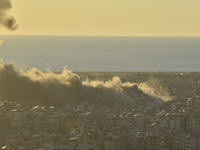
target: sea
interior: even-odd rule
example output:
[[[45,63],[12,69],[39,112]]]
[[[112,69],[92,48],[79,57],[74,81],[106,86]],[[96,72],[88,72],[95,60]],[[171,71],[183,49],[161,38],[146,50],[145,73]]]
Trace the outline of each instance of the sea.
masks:
[[[200,37],[108,37],[98,36],[100,37],[86,36],[38,36],[6,35],[0,35],[0,40],[4,41],[0,48],[0,59],[3,59],[5,63],[14,63],[17,69],[29,70],[34,67],[43,71],[49,69],[56,72],[62,71],[65,66],[74,72],[160,72],[200,72]]]

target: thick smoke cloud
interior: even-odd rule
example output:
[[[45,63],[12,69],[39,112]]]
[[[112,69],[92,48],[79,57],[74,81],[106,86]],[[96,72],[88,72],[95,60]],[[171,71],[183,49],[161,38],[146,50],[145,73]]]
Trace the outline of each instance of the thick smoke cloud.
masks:
[[[160,99],[156,98],[144,93],[141,89],[138,88],[137,84],[128,82],[122,83],[119,77],[114,77],[113,79],[106,82],[98,81],[92,81],[88,80],[84,81],[81,81],[79,76],[73,73],[65,68],[61,73],[54,73],[50,71],[45,72],[45,73],[35,68],[34,68],[29,71],[17,71],[14,64],[6,64],[0,59],[0,97],[6,99],[23,99],[29,101],[36,100],[40,102],[45,105],[62,106],[69,102],[73,102],[86,101],[97,103],[113,104],[119,102],[125,102],[131,105],[135,105],[135,100],[138,98],[146,98],[148,106],[163,103]]]
[[[8,15],[7,12],[12,8],[11,1],[9,0],[0,0],[0,25],[5,27],[11,30],[16,30],[18,27],[18,25],[17,25],[15,20],[13,16]]]

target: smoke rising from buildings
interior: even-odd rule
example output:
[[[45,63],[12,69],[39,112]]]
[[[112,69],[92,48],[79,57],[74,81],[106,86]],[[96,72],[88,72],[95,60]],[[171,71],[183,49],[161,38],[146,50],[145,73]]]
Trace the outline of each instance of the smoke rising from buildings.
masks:
[[[147,94],[152,96],[155,97],[162,99],[164,101],[171,101],[173,99],[172,96],[169,95],[167,88],[163,85],[157,80],[153,78],[144,83],[141,83],[137,86],[141,89]]]
[[[147,105],[151,106],[162,103],[162,100],[155,96],[154,97],[145,93],[142,88],[138,88],[137,84],[128,82],[122,83],[119,77],[115,77],[108,81],[104,82],[95,80],[96,81],[90,80],[82,81],[78,75],[73,73],[65,68],[61,73],[55,73],[50,71],[42,72],[34,67],[29,71],[25,71],[21,70],[17,71],[13,63],[7,64],[0,60],[0,97],[6,99],[23,99],[28,101],[32,100],[36,100],[40,102],[45,105],[63,106],[66,103],[70,102],[89,101],[89,102],[111,104],[118,102],[126,102],[127,104],[134,105],[137,98],[145,98],[147,101]]]
[[[12,8],[11,1],[9,0],[0,0],[0,25],[7,28],[11,30],[16,30],[18,27],[18,23],[17,25],[16,21],[13,16],[8,15],[7,12]]]

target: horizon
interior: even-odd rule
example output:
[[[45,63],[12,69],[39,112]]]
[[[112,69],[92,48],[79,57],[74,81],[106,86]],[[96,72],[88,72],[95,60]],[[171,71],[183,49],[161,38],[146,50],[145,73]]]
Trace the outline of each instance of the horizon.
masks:
[[[0,0],[0,133],[0,149],[49,150],[134,150],[172,150],[179,150],[186,149],[195,150],[200,148],[200,41],[200,0],[119,0],[61,0],[57,1],[41,0],[28,1],[24,0]]]
[[[0,34],[0,36],[54,36],[69,37],[162,37],[160,38],[165,37],[200,37],[200,35],[198,36],[178,36],[180,35],[169,36],[165,35],[161,36],[149,36],[151,35],[147,36],[149,35],[145,36],[141,36],[137,35],[139,36],[135,35],[137,36],[121,35],[113,35],[115,36],[111,35],[59,35],[43,34],[39,35],[41,34]]]

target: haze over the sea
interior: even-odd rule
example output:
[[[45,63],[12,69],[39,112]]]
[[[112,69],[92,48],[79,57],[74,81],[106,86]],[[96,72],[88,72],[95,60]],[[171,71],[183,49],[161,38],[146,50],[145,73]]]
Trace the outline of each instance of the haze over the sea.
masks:
[[[0,38],[4,41],[0,49],[0,59],[2,59],[6,62],[14,62],[18,68],[21,68],[27,70],[34,67],[44,71],[49,68],[53,71],[61,71],[66,64],[70,70],[77,72],[93,72],[98,71],[111,72],[120,71],[120,72],[149,71],[200,71],[200,64],[199,60],[200,52],[200,37],[87,37],[65,36],[19,36],[1,35]]]

